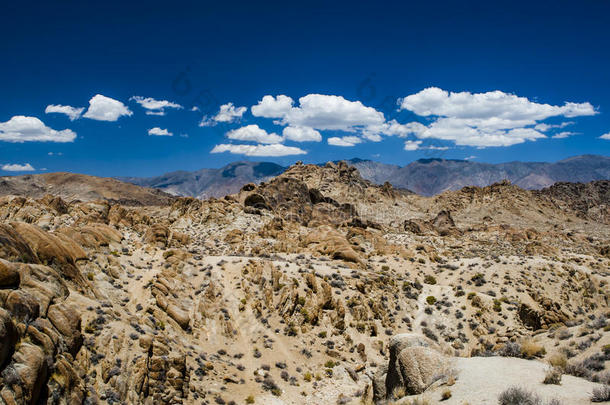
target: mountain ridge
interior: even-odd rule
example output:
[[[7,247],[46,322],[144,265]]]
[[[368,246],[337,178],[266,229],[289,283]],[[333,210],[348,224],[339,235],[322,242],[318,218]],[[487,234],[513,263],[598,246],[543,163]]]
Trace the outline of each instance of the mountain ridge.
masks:
[[[433,158],[419,159],[403,166],[383,163],[372,160],[357,158],[346,160],[348,164],[357,168],[364,179],[379,184],[388,182],[397,188],[410,190],[418,194],[429,196],[439,194],[445,191],[458,190],[466,186],[477,186],[484,187],[506,179],[525,189],[541,189],[559,182],[586,182],[610,179],[610,157],[599,155],[579,155],[553,162],[525,162],[517,161],[498,163],[475,162],[468,160]],[[271,162],[259,162],[237,161],[217,169],[203,169],[194,172],[178,171],[150,178],[127,177],[117,177],[117,179],[143,186],[157,188],[174,195],[183,196],[192,196],[200,198],[219,197],[237,192],[244,184],[264,182],[284,172],[288,168]]]

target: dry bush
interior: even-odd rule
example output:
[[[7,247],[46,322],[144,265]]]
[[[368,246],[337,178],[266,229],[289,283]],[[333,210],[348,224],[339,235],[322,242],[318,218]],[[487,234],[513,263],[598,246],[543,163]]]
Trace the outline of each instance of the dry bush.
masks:
[[[546,352],[545,348],[541,344],[537,343],[532,340],[526,339],[521,344],[521,354],[523,358],[530,359],[537,357],[543,356]]]
[[[609,384],[599,388],[595,388],[592,393],[591,400],[591,402],[605,402],[610,401],[610,388]]]
[[[557,353],[553,355],[548,359],[549,362],[554,368],[558,368],[564,371],[567,365],[567,358],[565,354],[559,353]]]
[[[562,373],[560,369],[556,368],[551,368],[546,372],[545,377],[543,381],[543,384],[549,384],[560,385],[562,376]]]

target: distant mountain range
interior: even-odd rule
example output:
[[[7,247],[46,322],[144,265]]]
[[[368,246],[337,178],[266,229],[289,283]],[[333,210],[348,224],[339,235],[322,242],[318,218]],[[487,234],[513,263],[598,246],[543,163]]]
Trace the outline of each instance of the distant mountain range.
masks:
[[[285,171],[286,167],[270,162],[257,162],[241,161],[231,163],[219,169],[203,169],[194,172],[182,171],[171,172],[160,176],[147,178],[127,177],[117,177],[118,180],[135,184],[140,186],[156,188],[171,194],[181,196],[192,196],[200,198],[220,197],[237,192],[245,183],[258,183],[269,180]]]
[[[540,189],[558,182],[586,182],[610,179],[610,157],[597,155],[581,155],[555,162],[510,162],[497,164],[483,163],[464,160],[430,159],[421,159],[404,166],[386,164],[370,160],[352,159],[347,162],[358,169],[362,177],[374,183],[381,184],[387,181],[397,188],[408,189],[416,193],[428,196],[451,190],[457,190],[465,186],[486,186],[506,179],[525,189]],[[237,192],[245,183],[260,183],[282,173],[287,168],[270,162],[252,162],[243,161],[232,163],[220,169],[203,169],[195,172],[179,171],[152,178],[121,177],[117,179],[142,186],[157,188],[173,195],[192,196],[201,198],[218,197]]]

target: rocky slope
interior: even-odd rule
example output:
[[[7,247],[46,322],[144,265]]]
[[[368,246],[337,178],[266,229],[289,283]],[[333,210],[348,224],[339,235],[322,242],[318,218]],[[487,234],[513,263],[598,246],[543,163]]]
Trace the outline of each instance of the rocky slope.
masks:
[[[592,203],[583,211],[581,199],[605,204],[604,184],[565,186],[546,192],[524,190],[505,181],[483,188],[471,187],[429,198],[370,183],[344,161],[321,166],[297,164],[272,180],[243,186],[237,193],[221,199],[179,198],[158,206],[125,206],[114,201],[67,201],[51,195],[40,198],[0,197],[0,403],[174,404],[181,403],[331,404],[440,402],[480,404],[493,403],[511,385],[519,384],[556,403],[584,404],[610,381],[607,369],[610,358],[609,293],[610,227],[598,218]],[[561,385],[542,384],[549,369],[563,378]]]
[[[113,179],[70,173],[48,173],[48,174],[14,176],[0,177],[0,196],[11,195],[25,196],[35,198],[41,198],[48,194],[60,197],[64,200],[69,201],[77,200],[90,201],[101,199],[115,201],[124,205],[164,205],[169,203],[173,197],[157,189],[141,187]]]

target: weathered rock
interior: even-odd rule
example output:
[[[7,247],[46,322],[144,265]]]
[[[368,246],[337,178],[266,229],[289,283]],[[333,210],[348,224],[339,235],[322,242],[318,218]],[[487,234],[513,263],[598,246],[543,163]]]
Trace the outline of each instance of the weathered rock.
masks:
[[[413,334],[402,334],[393,336],[390,341],[389,346],[390,357],[385,385],[386,398],[394,398],[395,392],[401,392],[407,395],[421,394],[428,387],[440,376],[445,367],[443,356],[437,351],[434,344],[428,339],[422,336]],[[379,397],[378,393],[375,397]]]
[[[69,351],[74,357],[82,345],[83,341],[81,330],[81,317],[76,309],[63,303],[51,305],[48,310],[47,316],[54,326],[63,336]]]
[[[0,308],[0,370],[13,353],[14,347],[18,339],[18,333],[9,313],[4,309]]]
[[[14,228],[7,224],[0,224],[0,257],[12,261],[30,263],[39,263],[38,257],[26,241]]]
[[[19,273],[15,267],[15,266],[4,261],[0,260],[0,288],[13,288],[19,285],[20,278]]]
[[[14,354],[12,363],[8,365],[3,373],[2,389],[0,395],[5,402],[19,404],[36,404],[47,379],[48,370],[43,351],[40,347],[27,343],[22,343]]]

